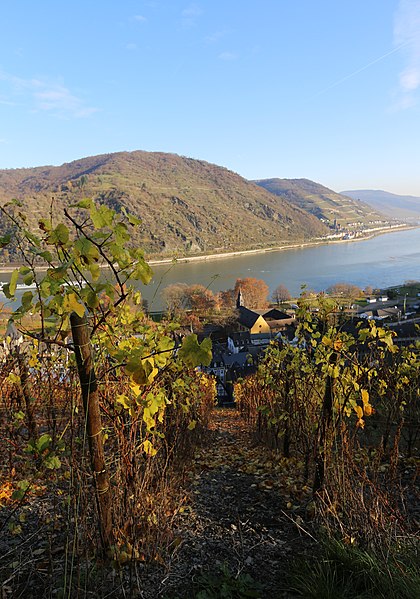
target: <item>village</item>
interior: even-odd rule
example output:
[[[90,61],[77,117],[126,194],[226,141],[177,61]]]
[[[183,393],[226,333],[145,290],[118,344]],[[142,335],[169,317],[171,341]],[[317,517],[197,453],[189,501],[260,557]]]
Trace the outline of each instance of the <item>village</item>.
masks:
[[[167,288],[168,316],[177,316],[181,322],[177,339],[191,332],[197,333],[199,341],[209,337],[212,342],[212,359],[210,365],[200,368],[205,372],[215,377],[219,405],[228,406],[234,403],[234,382],[255,372],[266,350],[272,343],[296,346],[299,342],[296,332],[299,322],[299,313],[308,310],[317,316],[320,298],[330,297],[337,303],[329,315],[336,326],[354,334],[361,325],[370,319],[395,332],[395,344],[407,345],[420,340],[418,325],[420,321],[420,283],[410,282],[400,288],[394,288],[382,293],[372,294],[370,287],[356,300],[352,287],[342,283],[332,287],[329,293],[303,292],[300,298],[292,299],[285,286],[278,286],[282,293],[274,293],[272,299],[278,300],[271,304],[264,300],[265,283],[256,279],[238,279],[235,288],[237,292],[234,306],[230,308],[230,317],[222,323],[219,314],[209,309],[211,302],[210,292],[196,285],[189,288],[181,283],[177,285],[190,300],[181,309],[179,298],[174,311],[173,298],[169,299],[174,290]],[[4,333],[0,353],[0,360],[3,364],[9,355],[17,351],[28,352],[33,343],[26,340],[10,316],[10,310],[0,310],[0,325]],[[64,361],[59,361],[61,370],[58,376],[64,376],[70,353],[61,347],[54,350],[41,342],[37,347],[38,354],[44,358],[57,353],[64,354]],[[253,284],[262,289],[262,303],[267,305],[263,308],[254,307],[256,300],[252,288]],[[253,308],[247,306],[247,295],[241,290],[241,284],[251,290]],[[165,318],[166,313],[159,312],[148,315],[151,320]],[[72,345],[71,336],[63,336],[64,344]],[[234,290],[228,290],[228,294],[231,302]],[[147,315],[147,304],[143,306]],[[207,302],[203,301],[203,292]]]
[[[266,349],[271,343],[297,345],[296,329],[299,321],[299,306],[295,303],[284,303],[281,308],[272,306],[265,309],[251,309],[246,307],[243,295],[239,293],[237,299],[237,317],[236,326],[230,329],[209,324],[200,336],[210,336],[213,343],[213,351],[212,364],[204,370],[216,377],[219,402],[223,405],[229,404],[234,400],[233,389],[235,381],[254,372]],[[355,333],[360,325],[369,320],[374,320],[379,324],[394,331],[396,335],[394,342],[398,345],[407,345],[420,340],[417,323],[420,323],[420,297],[410,297],[406,295],[392,299],[385,294],[367,297],[362,305],[352,302],[349,306],[339,305],[333,315],[336,323],[348,332]],[[306,298],[306,305],[316,314],[319,310],[313,298]],[[305,304],[305,300],[301,304],[301,309]]]

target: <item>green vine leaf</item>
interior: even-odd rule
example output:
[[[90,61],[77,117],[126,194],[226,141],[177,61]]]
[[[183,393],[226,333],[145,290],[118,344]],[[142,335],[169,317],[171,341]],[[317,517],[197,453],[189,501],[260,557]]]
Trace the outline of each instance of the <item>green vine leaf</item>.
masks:
[[[5,291],[5,285],[3,288],[4,294],[5,292],[6,297],[11,298],[15,296],[16,289],[17,283],[19,276],[19,270],[14,270],[11,276],[11,278],[10,282],[8,286],[8,290],[9,296]]]
[[[76,207],[84,209],[90,209],[94,205],[92,199],[88,198],[86,198],[80,201],[75,204],[72,204],[71,207]]]
[[[46,468],[53,470],[59,469],[61,466],[61,462],[58,456],[54,455],[50,455],[49,457],[48,455],[44,461]]]
[[[82,238],[77,239],[74,245],[76,253],[80,257],[81,261],[84,265],[89,265],[93,263],[98,261],[99,257],[99,251],[97,247],[90,240],[85,237],[80,237]]]
[[[8,234],[1,237],[0,238],[0,249],[4,248],[5,247],[10,243],[11,239],[11,234]]]
[[[209,338],[204,339],[200,345],[196,334],[191,334],[184,338],[183,342],[178,354],[181,360],[188,366],[194,368],[201,365],[206,366],[210,364],[212,356],[212,344]]]
[[[51,220],[46,218],[41,218],[38,223],[39,229],[47,233],[50,233],[52,228]]]
[[[95,229],[100,229],[105,227],[109,227],[112,225],[115,213],[111,208],[109,208],[105,205],[101,205],[97,209],[93,204],[90,208],[90,216]]]
[[[55,229],[51,231],[47,238],[47,242],[52,245],[62,246],[66,245],[69,240],[69,230],[67,226],[62,223],[60,223]]]

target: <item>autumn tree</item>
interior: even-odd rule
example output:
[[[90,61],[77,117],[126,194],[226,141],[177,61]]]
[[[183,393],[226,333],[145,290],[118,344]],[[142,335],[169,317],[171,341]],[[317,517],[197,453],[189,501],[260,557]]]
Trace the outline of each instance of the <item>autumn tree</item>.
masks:
[[[327,294],[338,297],[342,296],[343,297],[352,299],[357,297],[361,295],[362,293],[361,289],[357,286],[350,283],[343,282],[339,282],[332,285],[327,289]]]
[[[223,290],[218,293],[218,302],[221,309],[226,310],[234,310],[236,306],[236,300],[235,293],[234,289],[226,289],[228,290]]]
[[[211,290],[199,284],[196,284],[189,287],[187,291],[188,305],[192,311],[202,314],[208,314],[218,309],[218,302],[216,297]]]
[[[179,314],[185,311],[190,310],[198,314],[208,314],[218,308],[218,300],[211,290],[199,284],[189,285],[182,283],[175,283],[166,287],[163,292],[163,296],[169,313],[174,314]]]
[[[169,285],[164,289],[162,294],[166,305],[167,312],[173,315],[178,314],[188,308],[188,285],[184,283],[175,283],[170,285]]]
[[[274,291],[272,295],[272,300],[278,305],[291,299],[291,296],[289,291],[285,285],[281,284],[279,284]]]
[[[242,294],[244,306],[251,309],[267,308],[268,302],[269,289],[267,284],[262,280],[251,277],[242,278],[238,278],[235,284],[234,291],[235,299],[239,292]]]

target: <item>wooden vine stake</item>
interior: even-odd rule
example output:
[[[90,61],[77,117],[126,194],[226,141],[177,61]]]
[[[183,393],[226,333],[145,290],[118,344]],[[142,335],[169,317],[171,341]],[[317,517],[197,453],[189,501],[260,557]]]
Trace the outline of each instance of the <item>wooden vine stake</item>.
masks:
[[[89,447],[92,472],[99,518],[99,530],[103,549],[105,553],[110,551],[114,543],[111,493],[109,476],[106,467],[102,431],[102,423],[100,411],[98,387],[94,366],[93,352],[86,315],[80,316],[74,312],[70,316],[71,327],[78,372],[80,382],[85,418],[85,424]]]

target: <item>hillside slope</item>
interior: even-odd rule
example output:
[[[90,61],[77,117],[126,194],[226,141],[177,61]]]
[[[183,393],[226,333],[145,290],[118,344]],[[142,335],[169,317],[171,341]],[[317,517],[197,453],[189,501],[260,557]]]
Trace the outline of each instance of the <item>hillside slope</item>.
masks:
[[[355,199],[359,199],[368,204],[374,209],[394,218],[405,220],[413,220],[418,222],[420,218],[420,197],[414,196],[407,196],[395,194],[381,190],[350,190],[341,192]]]
[[[254,181],[265,189],[285,199],[300,208],[331,224],[336,220],[342,227],[367,226],[373,222],[386,221],[386,216],[365,203],[335,192],[328,188],[307,179],[283,179],[275,178]]]
[[[139,234],[132,240],[144,248],[149,256],[167,256],[218,252],[274,246],[290,241],[301,241],[324,235],[327,231],[326,227],[312,215],[224,168],[209,163],[172,154],[136,151],[102,155],[81,159],[64,165],[0,171],[0,199],[2,203],[14,197],[23,201],[32,226],[36,226],[38,218],[48,213],[52,198],[57,211],[83,197],[91,197],[118,210],[124,207],[142,220]]]

